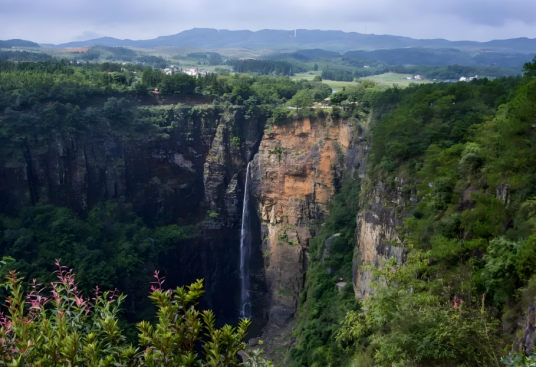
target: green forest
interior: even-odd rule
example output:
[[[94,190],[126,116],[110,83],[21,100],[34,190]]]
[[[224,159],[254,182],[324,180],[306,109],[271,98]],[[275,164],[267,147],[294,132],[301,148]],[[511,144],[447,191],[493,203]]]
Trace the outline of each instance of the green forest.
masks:
[[[31,139],[42,140],[63,134],[81,135],[103,130],[109,134],[165,134],[193,123],[193,115],[203,118],[242,111],[245,121],[262,115],[268,132],[272,126],[305,117],[353,120],[364,132],[370,145],[365,178],[347,172],[336,185],[338,192],[329,207],[330,214],[311,243],[306,282],[298,307],[295,342],[284,363],[293,367],[346,366],[531,366],[536,360],[521,351],[524,323],[536,297],[536,126],[536,59],[524,65],[524,76],[474,80],[467,83],[436,83],[385,89],[366,79],[335,94],[321,79],[292,81],[287,77],[296,66],[281,60],[236,63],[252,74],[191,76],[165,73],[145,66],[110,63],[74,65],[64,59],[18,63],[0,59],[0,154],[15,164],[27,158],[13,153]],[[0,256],[4,257],[0,271],[7,277],[1,295],[7,306],[0,320],[0,362],[7,366],[239,366],[238,352],[247,348],[244,341],[250,321],[242,320],[238,326],[216,328],[214,313],[195,309],[203,291],[203,281],[166,291],[161,274],[158,255],[186,240],[202,235],[194,225],[146,221],[127,203],[111,200],[94,205],[85,216],[67,208],[28,201],[20,211],[0,213]],[[364,199],[374,183],[379,181],[408,198],[397,214],[403,222],[394,245],[404,248],[405,264],[391,259],[376,268],[368,264],[364,269],[372,273],[373,294],[357,300],[350,280],[355,256],[356,215],[367,208]],[[213,103],[197,106],[133,107],[139,96],[155,97],[155,88],[163,97],[173,95],[209,98]],[[243,366],[269,366],[258,349],[244,362]],[[350,283],[338,293],[332,283],[342,277]],[[52,298],[44,297],[39,284],[52,284]],[[326,240],[336,234],[327,257],[323,258]],[[329,108],[309,108],[331,96]],[[122,294],[126,277],[130,281],[128,296]],[[136,300],[136,307],[127,306],[125,296]],[[127,51],[117,51],[121,57],[130,57]]]
[[[367,161],[367,174],[364,182],[346,181],[330,209],[333,214],[311,246],[311,262],[306,288],[300,302],[298,326],[294,333],[299,343],[291,350],[289,358],[291,366],[352,365],[359,366],[530,366],[535,358],[509,352],[519,351],[524,330],[520,328],[534,304],[536,275],[533,204],[535,196],[533,151],[536,96],[536,81],[532,76],[466,83],[421,85],[402,89],[392,88],[374,95],[370,105],[375,115],[371,122],[372,149]],[[331,284],[340,277],[348,279],[355,238],[343,235],[355,231],[355,211],[349,204],[359,186],[365,190],[378,180],[406,194],[411,198],[398,214],[403,220],[396,246],[403,246],[408,258],[404,264],[397,264],[394,257],[379,267],[367,266],[374,278],[372,295],[360,301],[346,295],[347,288],[338,294]],[[330,276],[318,257],[326,237],[340,232],[332,261],[339,262],[336,273]],[[529,76],[536,73],[536,62],[525,64],[525,74]]]

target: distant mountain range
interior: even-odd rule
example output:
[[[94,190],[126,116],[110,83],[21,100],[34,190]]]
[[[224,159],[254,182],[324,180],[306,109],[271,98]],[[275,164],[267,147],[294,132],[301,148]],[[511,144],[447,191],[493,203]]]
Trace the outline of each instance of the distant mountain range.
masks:
[[[109,46],[121,46],[143,48],[151,48],[167,46],[192,47],[206,49],[237,48],[285,50],[318,48],[338,52],[343,52],[357,50],[371,50],[405,48],[453,48],[465,51],[487,50],[496,52],[511,53],[536,53],[536,39],[518,38],[485,42],[467,41],[450,41],[443,39],[415,39],[407,37],[384,35],[364,34],[352,32],[312,30],[296,30],[296,38],[293,31],[282,30],[240,31],[221,30],[202,28],[195,28],[172,35],[146,40],[122,40],[110,37],[106,37],[84,41],[80,41],[48,46],[62,48],[100,45]]]
[[[29,41],[18,39],[10,39],[12,40],[8,40],[4,41],[0,40],[0,48],[25,47],[33,47],[38,48],[39,44]]]
[[[451,48],[447,49],[404,48],[402,49],[388,49],[369,51],[349,51],[344,54],[345,57],[367,60],[375,59],[383,62],[389,65],[428,65],[432,66],[451,65],[455,64],[468,66],[479,65],[496,66],[520,69],[524,63],[530,61],[534,54],[520,53],[504,53],[485,51],[469,52]]]

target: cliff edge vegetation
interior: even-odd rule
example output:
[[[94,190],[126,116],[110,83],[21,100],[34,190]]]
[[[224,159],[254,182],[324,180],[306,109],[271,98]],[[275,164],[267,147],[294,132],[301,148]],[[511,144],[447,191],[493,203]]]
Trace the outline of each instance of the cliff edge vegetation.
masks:
[[[345,364],[357,366],[479,366],[526,365],[534,345],[535,256],[534,239],[534,136],[536,96],[536,79],[526,77],[476,81],[469,83],[420,85],[403,90],[393,89],[384,92],[373,107],[377,119],[369,136],[372,142],[367,164],[367,173],[362,182],[354,262],[354,286],[358,303],[346,315],[343,324],[331,324],[340,348],[348,356]],[[341,356],[336,354],[326,361],[328,345],[320,342],[306,349],[300,347],[323,334],[307,334],[308,324],[313,331],[314,313],[302,312],[305,328],[298,335],[299,344],[291,353],[299,366],[341,365]],[[322,282],[316,281],[316,286],[309,288],[300,307],[308,307],[309,298],[322,291]],[[375,224],[375,218],[389,218],[389,222]],[[373,233],[381,227],[386,233]],[[395,234],[389,238],[388,230]]]
[[[312,240],[306,286],[300,302],[294,346],[287,357],[291,366],[522,366],[533,362],[534,332],[535,273],[534,220],[534,137],[536,94],[536,81],[532,76],[535,63],[525,64],[526,76],[451,84],[443,83],[388,89],[371,100],[370,130],[366,135],[370,148],[360,190],[359,206],[350,211],[358,213],[357,222],[344,220],[340,214],[356,203],[347,192],[356,192],[356,182],[346,181],[330,208],[333,216],[327,219],[320,235]],[[331,262],[352,256],[354,291],[347,297],[347,286],[342,287],[341,280],[346,281],[345,266],[333,267]],[[332,98],[348,99],[343,90]],[[344,247],[342,243],[355,243],[354,248]],[[355,233],[355,237],[348,237],[344,233]]]

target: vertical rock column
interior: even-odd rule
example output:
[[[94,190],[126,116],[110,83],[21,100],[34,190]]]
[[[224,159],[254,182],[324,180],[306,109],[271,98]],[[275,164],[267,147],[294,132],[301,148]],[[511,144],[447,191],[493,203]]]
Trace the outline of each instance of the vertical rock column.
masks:
[[[345,167],[345,156],[355,157],[356,153],[352,147],[353,128],[350,123],[335,121],[325,121],[304,119],[295,121],[285,126],[275,126],[272,131],[265,133],[258,152],[254,157],[251,168],[252,185],[251,195],[255,197],[261,223],[262,246],[268,293],[269,326],[282,327],[294,316],[304,284],[309,242],[313,235],[312,228],[327,215],[327,205],[335,193],[334,181]]]

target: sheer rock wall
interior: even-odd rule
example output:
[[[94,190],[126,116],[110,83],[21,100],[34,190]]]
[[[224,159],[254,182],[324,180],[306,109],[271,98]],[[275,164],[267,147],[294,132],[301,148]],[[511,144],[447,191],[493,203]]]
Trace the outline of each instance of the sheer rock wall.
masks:
[[[260,143],[264,126],[264,116],[245,119],[241,108],[219,114],[204,110],[175,129],[161,133],[136,133],[100,127],[79,135],[69,134],[44,136],[30,135],[21,142],[2,147],[0,151],[0,213],[14,214],[25,205],[48,204],[69,207],[84,218],[96,204],[109,200],[122,202],[133,210],[151,226],[172,224],[196,226],[201,235],[197,238],[181,242],[174,249],[162,254],[156,264],[147,260],[146,269],[149,276],[155,266],[168,269],[166,286],[188,285],[197,279],[204,278],[207,294],[203,298],[204,306],[214,308],[219,315],[234,317],[239,303],[239,244],[246,163]],[[207,218],[208,210],[218,213],[216,219]],[[233,137],[240,137],[240,147],[231,143]],[[133,290],[126,286],[125,293],[133,295]],[[130,284],[127,278],[122,284]]]
[[[265,133],[258,152],[253,159],[251,170],[253,185],[252,192],[257,201],[257,207],[261,223],[262,247],[268,297],[269,327],[281,328],[294,316],[304,284],[309,242],[314,234],[312,228],[318,225],[327,214],[327,205],[334,196],[338,182],[344,170],[353,170],[358,167],[360,150],[358,144],[359,135],[351,122],[302,119],[283,126],[277,126],[271,131]]]

